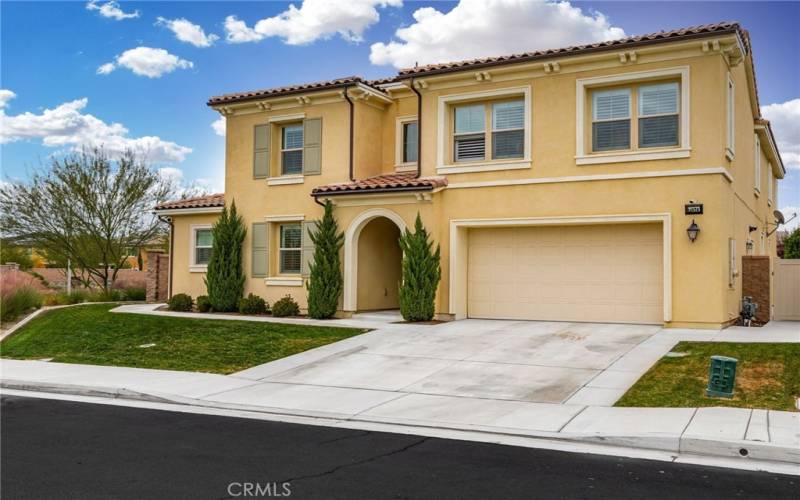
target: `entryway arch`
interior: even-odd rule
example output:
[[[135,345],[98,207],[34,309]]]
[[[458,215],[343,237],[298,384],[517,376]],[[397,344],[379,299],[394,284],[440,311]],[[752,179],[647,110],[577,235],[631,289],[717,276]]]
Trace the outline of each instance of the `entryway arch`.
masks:
[[[382,208],[373,208],[360,213],[350,224],[345,233],[344,250],[344,276],[343,307],[344,311],[357,311],[359,307],[358,300],[359,241],[362,233],[369,224],[379,218],[387,219],[395,225],[398,231],[398,237],[406,228],[405,222],[401,216],[391,210]],[[379,221],[369,230],[386,231],[385,225]],[[396,241],[385,241],[386,245],[397,244]]]

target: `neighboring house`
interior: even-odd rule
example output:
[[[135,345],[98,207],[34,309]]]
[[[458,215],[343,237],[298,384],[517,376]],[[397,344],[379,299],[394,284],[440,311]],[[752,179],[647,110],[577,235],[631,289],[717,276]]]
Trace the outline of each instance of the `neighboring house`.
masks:
[[[305,307],[308,264],[314,250],[306,231],[322,213],[321,203],[331,199],[344,234],[342,315],[362,310],[396,308],[401,254],[396,240],[418,213],[442,252],[442,278],[435,300],[440,319],[487,318],[647,323],[679,327],[723,327],[738,317],[741,295],[741,255],[775,255],[775,235],[768,237],[778,181],[785,173],[769,123],[760,116],[749,36],[738,24],[724,23],[568,48],[402,70],[393,78],[370,82],[357,77],[212,97],[207,104],[227,118],[225,194],[162,205],[155,210],[173,222],[172,293],[205,294],[203,275],[213,244],[209,229],[225,203],[235,202],[249,229],[245,242],[246,289],[272,302],[289,293]],[[693,242],[686,233],[693,221],[701,232]],[[688,203],[702,204],[702,213],[686,215]]]

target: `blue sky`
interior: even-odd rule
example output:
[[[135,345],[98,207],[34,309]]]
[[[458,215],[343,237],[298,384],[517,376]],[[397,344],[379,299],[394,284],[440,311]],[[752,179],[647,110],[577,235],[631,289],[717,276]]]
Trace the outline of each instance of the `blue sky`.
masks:
[[[795,126],[776,130],[783,147],[788,166],[793,167],[779,194],[781,207],[800,207],[800,128],[792,101],[800,98],[800,29],[800,2],[571,2],[582,11],[576,20],[545,6],[513,7],[513,0],[486,0],[498,3],[486,21],[512,27],[493,29],[474,46],[455,15],[447,17],[459,2],[416,2],[396,0],[350,0],[328,10],[312,2],[282,20],[273,18],[290,8],[285,2],[122,2],[100,10],[107,2],[46,2],[0,2],[0,87],[16,94],[12,99],[6,92],[3,111],[7,117],[31,114],[13,122],[16,129],[7,133],[0,151],[3,177],[20,178],[50,155],[71,149],[87,137],[109,137],[120,144],[149,144],[165,166],[188,182],[198,179],[211,189],[221,189],[225,141],[210,126],[219,116],[204,105],[209,95],[325,79],[355,74],[370,78],[390,76],[409,61],[429,62],[426,57],[462,58],[568,45],[610,36],[621,31],[629,35],[726,20],[739,20],[752,35],[761,104],[780,104],[772,110],[777,119]],[[179,40],[167,21],[184,18],[203,29],[205,35],[219,36],[205,47]],[[483,15],[483,8],[468,0],[460,8],[462,16]],[[455,41],[439,44],[431,41],[442,32],[456,32]],[[440,54],[432,46],[461,46],[460,52]],[[98,75],[98,68],[112,62],[114,71]],[[134,73],[133,69],[161,73],[157,78]],[[140,46],[149,51],[116,58]],[[322,18],[328,22],[310,26],[303,22]],[[372,44],[394,41],[398,44],[376,48]],[[411,34],[395,33],[400,27],[411,27]],[[225,19],[234,15],[238,28]]]

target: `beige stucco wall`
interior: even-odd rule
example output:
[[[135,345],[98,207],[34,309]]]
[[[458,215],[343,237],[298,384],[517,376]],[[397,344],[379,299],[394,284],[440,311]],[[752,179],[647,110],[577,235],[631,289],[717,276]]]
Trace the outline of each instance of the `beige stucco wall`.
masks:
[[[206,288],[204,281],[205,273],[191,270],[190,265],[192,257],[191,251],[192,237],[191,231],[193,226],[202,225],[211,225],[218,219],[218,214],[203,214],[201,215],[179,215],[173,216],[173,249],[171,266],[173,274],[172,289],[172,294],[181,293],[189,294],[194,298],[201,295],[207,295]]]
[[[399,228],[388,219],[382,217],[371,220],[362,230],[358,243],[358,273],[357,280],[358,286],[357,297],[359,310],[370,310],[395,309],[399,307],[398,296],[398,288],[401,278],[401,265],[402,253],[397,242],[400,236]]]
[[[762,195],[753,193],[753,119],[744,64],[731,67],[719,53],[703,53],[698,43],[680,45],[674,53],[661,57],[642,55],[636,64],[611,62],[585,64],[578,72],[564,62],[562,72],[545,75],[540,68],[524,72],[494,71],[493,81],[478,81],[468,72],[462,80],[435,83],[423,90],[422,135],[422,175],[436,176],[438,96],[530,85],[532,103],[531,164],[528,168],[447,175],[450,186],[423,202],[410,196],[360,197],[355,207],[341,198],[335,213],[344,232],[366,211],[378,207],[393,211],[410,227],[418,213],[442,252],[442,281],[437,294],[437,312],[450,314],[450,220],[470,219],[669,214],[671,239],[672,326],[718,327],[737,317],[741,292],[741,277],[728,287],[728,238],[735,238],[738,258],[744,255],[749,225],[759,227],[753,235],[756,255],[761,252],[760,237],[774,207],[767,204],[767,159],[762,157]],[[263,222],[266,216],[299,215],[310,221],[321,217],[322,209],[309,194],[315,186],[348,181],[349,105],[342,98],[327,97],[311,104],[264,111],[255,109],[228,117],[226,145],[226,201],[235,201],[249,228],[252,222]],[[581,165],[576,164],[576,79],[688,66],[691,156],[684,158]],[[305,176],[302,184],[270,185],[266,179],[252,179],[253,126],[277,117],[301,113],[306,118],[322,117],[322,174]],[[394,94],[392,104],[356,100],[355,159],[357,178],[395,169],[397,117],[417,115],[417,96],[407,91]],[[176,249],[174,291],[198,291],[201,277],[187,271],[188,241],[178,242],[193,218],[176,216]],[[258,293],[271,303],[289,292],[306,308],[306,286],[274,286],[250,275],[250,236],[245,241],[246,292]],[[725,93],[728,70],[736,84],[736,155],[732,161],[725,158]],[[372,269],[359,243],[358,309],[378,307],[364,291],[364,279],[371,274],[375,283],[394,279]],[[562,182],[558,179],[601,175],[622,176],[722,168],[728,169],[730,180],[720,173]],[[684,204],[692,200],[704,203],[704,214],[694,218],[702,229],[698,241],[690,244],[685,231],[693,217],[684,215]],[[541,184],[463,187],[466,183],[536,181],[555,179]],[[276,235],[270,241],[271,276],[276,273]],[[774,256],[775,235],[765,241],[766,252]],[[368,230],[363,245],[370,246]]]

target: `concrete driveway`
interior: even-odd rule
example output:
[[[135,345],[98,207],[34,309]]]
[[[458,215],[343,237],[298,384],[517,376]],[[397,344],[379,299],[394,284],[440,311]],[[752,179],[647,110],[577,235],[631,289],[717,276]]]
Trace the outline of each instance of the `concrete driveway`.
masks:
[[[662,329],[658,326],[551,322],[479,320],[464,320],[431,326],[389,325],[380,331],[354,338],[338,351],[323,355],[310,355],[307,360],[297,357],[287,358],[287,365],[275,361],[234,375],[266,382],[389,391],[404,393],[532,402],[611,405],[664,351],[664,347],[655,349],[640,346]],[[637,347],[645,357],[625,369],[603,372]],[[646,355],[651,350],[659,356]]]

